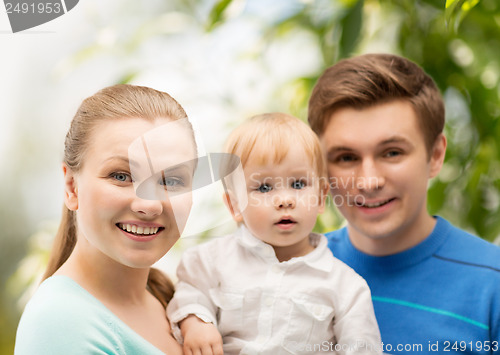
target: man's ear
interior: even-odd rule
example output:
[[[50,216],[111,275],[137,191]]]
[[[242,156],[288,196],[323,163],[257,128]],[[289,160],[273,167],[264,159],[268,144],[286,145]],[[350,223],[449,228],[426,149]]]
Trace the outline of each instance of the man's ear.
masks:
[[[62,167],[64,178],[65,187],[64,189],[65,193],[64,198],[64,202],[66,206],[69,210],[76,211],[78,208],[78,190],[77,186],[74,172],[63,162]]]
[[[227,192],[223,193],[223,199],[224,203],[229,210],[234,220],[238,223],[242,223],[243,219],[241,213],[237,207],[237,202],[234,196],[230,193]]]
[[[440,171],[443,165],[446,151],[447,143],[446,137],[441,133],[437,138],[432,149],[429,164],[430,164],[429,179],[435,177]]]

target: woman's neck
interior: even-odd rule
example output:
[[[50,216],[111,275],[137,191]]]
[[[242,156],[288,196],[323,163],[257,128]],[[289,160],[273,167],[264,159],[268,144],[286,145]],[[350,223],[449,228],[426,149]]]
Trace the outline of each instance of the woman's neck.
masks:
[[[66,275],[71,278],[96,298],[109,310],[139,335],[165,353],[176,353],[181,354],[182,350],[170,333],[171,329],[167,320],[165,310],[160,302],[146,289],[148,276],[150,268],[135,268],[127,266],[109,257],[86,242],[77,242],[75,248],[66,262],[54,275]]]
[[[146,290],[149,268],[132,268],[122,264],[112,259],[85,241],[81,242],[77,242],[73,251],[68,259],[54,275],[64,275],[71,278],[104,303],[112,302],[122,304],[139,304],[144,303],[149,294]]]

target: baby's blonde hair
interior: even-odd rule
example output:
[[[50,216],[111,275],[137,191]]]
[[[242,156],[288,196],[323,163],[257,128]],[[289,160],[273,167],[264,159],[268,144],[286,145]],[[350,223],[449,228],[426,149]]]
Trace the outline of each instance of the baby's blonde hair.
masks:
[[[327,182],[326,164],[318,137],[307,124],[295,117],[284,113],[266,113],[252,117],[236,128],[229,136],[225,146],[225,152],[237,155],[241,160],[243,169],[249,160],[258,164],[279,164],[284,160],[287,155],[289,150],[292,145],[301,145],[307,155],[311,160],[312,165],[320,181]]]

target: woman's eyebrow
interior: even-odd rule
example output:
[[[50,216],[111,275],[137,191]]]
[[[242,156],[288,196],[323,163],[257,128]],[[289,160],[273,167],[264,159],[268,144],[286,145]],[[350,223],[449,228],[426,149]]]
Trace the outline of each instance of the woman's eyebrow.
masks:
[[[114,160],[118,160],[122,161],[131,166],[135,168],[140,166],[139,165],[137,162],[136,162],[132,160],[131,162],[128,158],[128,157],[123,156],[119,155],[121,156],[112,156],[108,158],[103,161],[104,163],[107,162]]]
[[[178,164],[171,167],[168,167],[162,170],[162,173],[173,173],[187,171],[191,171],[194,166],[194,164],[190,162],[186,162],[184,163]]]

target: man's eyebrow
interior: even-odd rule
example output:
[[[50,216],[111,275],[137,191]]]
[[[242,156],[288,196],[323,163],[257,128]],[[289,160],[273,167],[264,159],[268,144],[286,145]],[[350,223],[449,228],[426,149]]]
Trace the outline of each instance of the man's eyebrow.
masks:
[[[409,140],[402,136],[393,136],[381,142],[380,145],[390,144],[393,143],[402,143],[411,144],[411,142]]]
[[[346,146],[333,146],[335,147],[331,147],[327,152],[327,155],[333,154],[342,151],[346,151],[351,152],[355,150],[351,148]]]
[[[402,143],[412,145],[412,143],[406,138],[402,136],[397,135],[388,138],[378,143],[379,147],[381,145],[385,145],[395,143]],[[351,147],[339,145],[340,146],[334,146],[330,148],[327,152],[327,155],[332,154],[339,152],[352,152],[356,150],[352,148]]]

